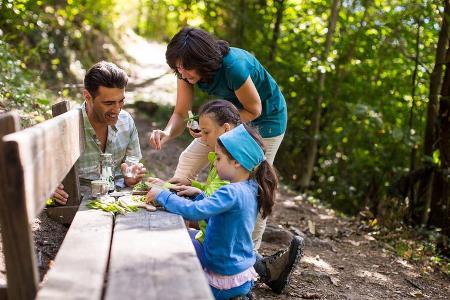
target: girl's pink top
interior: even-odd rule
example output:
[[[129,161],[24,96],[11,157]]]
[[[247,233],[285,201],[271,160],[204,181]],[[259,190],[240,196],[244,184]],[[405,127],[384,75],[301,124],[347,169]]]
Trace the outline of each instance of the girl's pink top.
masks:
[[[227,290],[236,287],[240,286],[250,280],[256,281],[258,276],[254,268],[251,267],[238,274],[227,276],[229,275],[224,275],[215,273],[211,271],[205,269],[205,273],[207,278],[210,285],[220,290]]]

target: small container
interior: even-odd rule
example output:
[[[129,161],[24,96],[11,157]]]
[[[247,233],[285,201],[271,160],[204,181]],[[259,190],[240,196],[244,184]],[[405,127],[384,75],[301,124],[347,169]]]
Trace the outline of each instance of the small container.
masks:
[[[139,162],[139,160],[137,158],[133,157],[128,157],[124,160],[127,165],[124,176],[126,177],[133,178],[137,175],[135,164],[136,166]]]
[[[194,115],[193,115],[192,111],[189,110],[188,112],[188,116],[189,120],[187,124],[187,127],[191,129],[192,131],[196,133],[200,133],[201,131],[198,121],[194,119]]]
[[[108,182],[105,180],[94,180],[92,181],[91,182],[91,195],[94,197],[99,197],[99,198],[104,196],[107,195],[108,191]]]
[[[108,185],[108,191],[111,192],[115,190],[115,185],[114,180],[112,154],[110,153],[101,153],[100,156],[100,162],[101,168],[100,179],[105,180],[107,181]]]

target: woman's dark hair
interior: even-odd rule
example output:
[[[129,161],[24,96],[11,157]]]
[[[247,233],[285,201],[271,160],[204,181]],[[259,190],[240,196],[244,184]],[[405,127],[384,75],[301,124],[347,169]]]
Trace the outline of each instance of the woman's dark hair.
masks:
[[[258,208],[262,215],[262,218],[266,218],[267,216],[271,214],[275,201],[276,193],[278,186],[278,178],[274,169],[265,159],[260,164],[251,174],[251,178],[257,182],[258,186]],[[253,128],[246,124],[243,124],[246,129],[254,139],[261,147],[265,154],[265,147],[262,138],[256,129]],[[220,139],[217,139],[218,143],[222,151],[231,159],[235,160],[230,153],[226,149]]]
[[[87,72],[84,79],[84,87],[90,94],[94,99],[98,94],[98,90],[100,86],[111,88],[118,88],[122,89],[125,88],[128,82],[128,77],[125,71],[120,68],[116,65],[112,63],[104,61],[100,61],[92,66]]]
[[[207,102],[200,107],[199,112],[199,116],[206,115],[211,116],[218,125],[221,126],[226,123],[236,126],[240,124],[240,116],[239,111],[231,102],[224,100],[213,100]]]
[[[181,75],[177,70],[177,63],[187,70],[191,70],[195,69],[199,74],[202,81],[208,83],[212,82],[215,74],[222,66],[223,58],[229,51],[229,44],[225,41],[217,39],[207,32],[201,29],[189,27],[186,27],[182,29],[172,38],[167,47],[166,54],[166,59],[167,63],[177,76],[181,79]]]

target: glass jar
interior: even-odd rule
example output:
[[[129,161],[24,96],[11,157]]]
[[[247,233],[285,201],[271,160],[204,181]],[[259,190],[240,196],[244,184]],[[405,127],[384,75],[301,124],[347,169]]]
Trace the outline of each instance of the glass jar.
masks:
[[[115,190],[114,176],[113,171],[113,165],[112,154],[110,153],[101,153],[100,156],[100,169],[101,167],[100,177],[102,180],[106,180],[108,183],[108,192],[111,192]]]

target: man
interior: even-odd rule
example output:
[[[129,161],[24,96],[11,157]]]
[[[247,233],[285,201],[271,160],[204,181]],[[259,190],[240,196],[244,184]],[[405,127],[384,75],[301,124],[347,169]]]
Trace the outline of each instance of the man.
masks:
[[[125,90],[128,80],[127,73],[112,63],[101,61],[90,68],[85,76],[83,93],[85,100],[81,107],[83,116],[86,148],[77,161],[81,185],[100,178],[100,153],[111,153],[114,165],[113,172],[116,186],[132,186],[141,181],[145,174],[145,169],[142,164],[133,165],[135,177],[124,177],[126,166],[125,159],[138,161],[142,158],[137,130],[133,120],[129,113],[122,110],[125,98]],[[65,205],[69,195],[64,191],[64,187],[61,183],[54,193],[52,197],[57,203]]]

